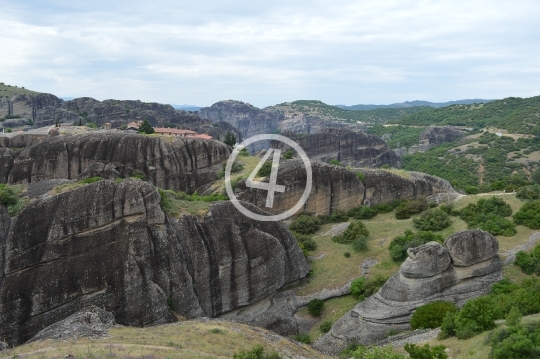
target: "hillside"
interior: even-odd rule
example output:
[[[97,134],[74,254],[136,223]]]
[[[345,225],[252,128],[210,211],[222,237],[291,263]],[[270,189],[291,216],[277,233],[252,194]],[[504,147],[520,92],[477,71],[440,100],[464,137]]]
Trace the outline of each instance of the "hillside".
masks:
[[[348,110],[355,110],[362,111],[385,108],[402,108],[417,107],[421,106],[426,107],[426,106],[435,108],[439,108],[459,104],[463,104],[486,103],[494,100],[476,99],[466,99],[464,100],[460,100],[436,103],[434,102],[418,100],[412,101],[408,101],[386,105],[362,104],[354,105],[350,106],[342,105],[336,105],[336,107]]]
[[[531,134],[540,135],[540,96],[536,96],[529,98],[525,98],[511,97],[483,104],[459,105],[455,105],[438,109],[426,109],[388,122],[397,124],[413,126],[448,125],[473,127],[478,129],[482,128],[491,127],[507,130],[512,133]]]
[[[17,95],[24,94],[30,95],[33,94],[38,94],[38,92],[33,91],[26,89],[23,87],[13,86],[5,84],[2,82],[0,82],[0,97],[5,97],[10,98]]]

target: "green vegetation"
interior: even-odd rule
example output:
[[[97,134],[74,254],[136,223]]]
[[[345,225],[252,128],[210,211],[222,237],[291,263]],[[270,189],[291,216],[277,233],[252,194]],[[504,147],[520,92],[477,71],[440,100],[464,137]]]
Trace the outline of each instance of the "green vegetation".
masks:
[[[540,199],[540,185],[538,184],[533,184],[535,185],[531,185],[523,187],[517,192],[516,197],[522,199],[529,200],[533,200]]]
[[[456,312],[448,312],[442,323],[439,338],[443,339],[451,336],[455,336],[459,339],[466,339],[474,336],[486,330],[495,328],[495,320],[507,318],[513,307],[518,307],[523,315],[533,314],[540,312],[540,301],[538,301],[540,294],[540,280],[535,277],[524,279],[520,285],[516,285],[509,280],[505,279],[493,285],[491,294],[473,299],[468,301],[462,309]]]
[[[525,202],[519,210],[514,216],[514,222],[519,225],[524,225],[532,229],[540,229],[540,200],[534,200],[536,201]]]
[[[85,125],[90,128],[94,129],[98,129],[98,126],[94,123],[90,121],[88,123],[87,121]]]
[[[290,150],[289,150],[287,151],[283,154],[283,157],[286,159],[292,159],[293,157],[293,152]]]
[[[13,217],[19,214],[22,210],[27,205],[29,201],[27,197],[21,197],[19,196],[25,186],[21,186],[23,185],[10,186],[6,184],[0,184],[0,203],[7,207],[7,211],[9,216]]]
[[[409,219],[411,215],[417,214],[423,212],[429,208],[429,204],[426,198],[422,196],[415,199],[403,201],[402,203],[397,206],[395,214],[396,219]]]
[[[415,228],[421,231],[440,231],[450,226],[451,222],[450,217],[446,212],[442,210],[437,208],[433,208],[428,210],[421,214],[419,218],[415,218],[413,221]]]
[[[321,313],[323,309],[324,305],[324,301],[323,301],[319,299],[314,299],[310,301],[307,306],[308,313],[314,316],[319,316]]]
[[[538,115],[540,112],[540,96],[528,98],[521,98],[511,97],[483,104],[461,105],[454,105],[436,109],[425,109],[392,121],[391,122],[404,125],[413,126],[446,125],[464,126],[476,128],[494,127],[496,128],[505,129],[514,133],[529,133],[540,135],[540,118]]]
[[[509,204],[499,197],[492,197],[488,199],[481,199],[475,204],[473,203],[469,204],[459,212],[460,218],[465,221],[470,229],[479,228],[489,232],[494,235],[501,235],[510,237],[516,234],[515,224],[508,219],[504,218],[509,216],[512,214],[512,210]]]
[[[201,196],[195,193],[191,195],[181,191],[177,192],[170,190],[165,190],[159,189],[160,197],[161,195],[160,205],[163,211],[167,214],[173,216],[177,216],[182,213],[187,212],[196,215],[205,213],[209,206],[207,203],[229,199],[220,193],[216,193],[206,196]]]
[[[372,125],[368,132],[377,136],[382,137],[384,136],[384,139],[389,138],[386,141],[390,148],[404,147],[409,148],[414,145],[418,144],[420,135],[424,128],[413,127],[403,126],[384,126],[380,124]]]
[[[343,166],[343,164],[336,159],[333,159],[329,161],[329,164],[339,166]]]
[[[319,325],[319,329],[322,333],[326,333],[330,331],[333,324],[334,323],[330,320],[325,320]]]
[[[7,85],[2,82],[0,84],[0,97],[6,97],[11,98],[15,96],[16,95],[26,95],[39,94],[39,92],[28,90],[23,87],[19,87],[15,86]]]
[[[456,307],[453,303],[441,301],[427,304],[417,308],[412,317],[410,324],[413,329],[427,329],[440,327],[447,313],[456,311]]]
[[[236,143],[237,142],[236,135],[233,133],[229,131],[228,131],[223,142],[229,146],[233,147]]]
[[[521,323],[521,316],[518,310],[514,307],[516,315],[513,321],[506,320],[507,328],[502,328],[491,333],[487,338],[492,348],[489,358],[498,359],[509,359],[536,358],[540,357],[540,322],[536,322],[524,324]]]
[[[91,177],[77,181],[77,183],[84,184],[90,184],[94,183],[103,179],[102,177],[98,176],[93,176],[95,177]]]
[[[534,273],[540,277],[540,245],[537,245],[530,254],[523,251],[519,251],[516,255],[516,263],[521,269],[525,273],[529,275]]]
[[[404,347],[405,351],[409,354],[410,359],[447,359],[448,357],[445,351],[445,347],[441,345],[432,347],[428,343],[423,346],[416,345],[414,344],[406,343]]]
[[[139,127],[137,132],[140,133],[147,134],[151,134],[155,133],[154,129],[149,122],[145,119],[141,124]]]
[[[384,284],[388,279],[388,277],[378,275],[372,278],[368,279],[364,276],[354,279],[351,284],[351,295],[356,299],[360,301],[364,300],[368,297],[376,293]]]
[[[347,212],[348,216],[358,220],[363,219],[368,219],[372,218],[378,214],[378,211],[374,208],[369,207],[365,206],[358,206]]]
[[[260,345],[255,345],[251,350],[245,351],[243,350],[237,353],[233,354],[233,359],[280,359],[282,358],[277,352],[273,351],[269,353],[266,352],[264,347]]]
[[[17,195],[13,189],[6,184],[0,184],[0,203],[6,206],[13,205],[17,203],[19,199],[18,195]]]
[[[407,249],[419,246],[428,242],[433,241],[437,242],[442,243],[444,239],[442,235],[427,231],[414,232],[410,230],[406,230],[403,236],[398,236],[392,240],[389,246],[390,255],[393,260],[398,262],[407,259]]]
[[[308,344],[308,345],[312,343],[310,335],[307,333],[300,333],[292,337],[297,341],[303,343]]]
[[[265,161],[265,162],[259,170],[257,174],[257,177],[266,177],[270,175],[271,174],[272,166],[273,161]]]
[[[428,344],[422,346],[407,343],[404,348],[408,355],[408,356],[395,351],[392,345],[382,346],[384,347],[376,346],[372,346],[368,347],[352,344],[340,354],[340,358],[369,359],[447,359],[448,357],[445,351],[445,347],[441,345],[432,347]]]
[[[320,227],[320,224],[316,217],[306,214],[302,214],[293,221],[289,227],[291,231],[306,235],[315,233]]]
[[[343,244],[344,243],[354,243],[352,242],[361,237],[365,237],[369,236],[369,232],[363,223],[360,221],[354,220],[356,221],[351,222],[347,228],[342,234],[334,236],[332,239],[334,242]]]

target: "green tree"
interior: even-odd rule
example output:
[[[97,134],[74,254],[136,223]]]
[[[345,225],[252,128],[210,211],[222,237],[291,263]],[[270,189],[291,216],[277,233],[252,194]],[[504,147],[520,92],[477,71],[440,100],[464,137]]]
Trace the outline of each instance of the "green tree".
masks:
[[[456,308],[454,304],[449,302],[439,301],[441,302],[435,302],[424,305],[416,309],[412,316],[410,324],[413,329],[427,329],[440,327],[445,317],[448,312],[455,312]]]
[[[415,344],[405,343],[404,350],[408,352],[411,359],[447,359],[448,357],[445,351],[445,347],[441,345],[430,347],[429,343],[424,345],[425,346],[420,346]]]
[[[323,310],[324,305],[324,301],[323,301],[320,299],[314,299],[310,301],[307,306],[308,311],[311,315],[318,316],[320,315],[322,310]]]
[[[146,119],[145,119],[139,127],[138,129],[138,133],[152,134],[155,133],[154,129]]]
[[[228,131],[223,142],[229,146],[231,146],[231,147],[235,145],[237,141],[236,136],[233,132]]]
[[[352,243],[356,239],[363,236],[365,237],[369,236],[369,232],[365,225],[360,221],[352,221],[349,225],[345,231],[341,234],[333,237],[332,240],[337,243]]]
[[[413,220],[414,225],[418,230],[425,231],[440,231],[443,229],[448,227],[451,223],[449,215],[445,212],[438,208],[434,208],[426,211],[422,213],[420,217]]]

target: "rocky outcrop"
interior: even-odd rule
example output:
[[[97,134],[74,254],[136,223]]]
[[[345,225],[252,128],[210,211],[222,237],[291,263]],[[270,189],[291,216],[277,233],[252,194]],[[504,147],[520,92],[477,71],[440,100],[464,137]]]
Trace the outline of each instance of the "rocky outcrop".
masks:
[[[113,314],[93,305],[70,316],[65,319],[51,325],[37,333],[29,342],[41,341],[49,339],[54,340],[66,340],[70,339],[75,340],[82,338],[101,339],[108,336],[108,330],[115,325],[115,320]]]
[[[209,119],[215,122],[223,121],[227,122],[239,130],[244,138],[248,138],[254,135],[261,134],[268,134],[275,133],[278,129],[278,123],[283,119],[283,115],[279,113],[265,111],[246,103],[239,101],[227,100],[229,101],[221,101],[214,104],[210,107],[201,108],[199,111],[199,116],[204,119]],[[269,148],[269,141],[261,141],[249,146],[248,150],[253,154],[261,150]]]
[[[362,204],[364,197],[364,187],[356,175],[352,172],[342,167],[327,164],[317,161],[311,161],[312,173],[312,190],[302,209],[303,211],[320,215],[328,215],[337,210],[346,211]],[[282,161],[278,171],[277,184],[286,185],[285,192],[275,192],[273,208],[265,208],[267,191],[258,189],[247,188],[244,180],[238,182],[235,190],[238,199],[249,202],[267,211],[275,214],[283,212],[293,207],[300,199],[306,187],[306,171],[302,160],[298,159]]]
[[[336,160],[340,162],[345,166],[360,167],[380,167],[387,164],[393,167],[402,167],[402,159],[395,153],[388,146],[383,140],[376,136],[344,129],[328,128],[324,128],[319,133],[306,135],[299,135],[289,132],[281,133],[284,135],[293,139],[306,153],[311,160],[318,160],[324,162],[329,162],[332,160]],[[281,149],[283,151],[291,149],[282,142],[272,141],[272,147]]]
[[[357,305],[334,324],[330,332],[322,336],[313,346],[327,353],[336,354],[350,343],[369,345],[386,338],[388,330],[404,331],[410,328],[409,321],[416,308],[428,303],[442,300],[452,302],[458,306],[462,306],[469,299],[489,293],[491,285],[502,278],[501,265],[497,255],[498,245],[497,239],[487,232],[480,230],[469,230],[456,233],[446,239],[444,246],[436,242],[431,242],[407,251],[408,257],[397,272],[383,285],[377,293]]]
[[[438,177],[418,172],[403,172],[399,174],[384,170],[359,169],[364,175],[363,183],[365,187],[365,205],[375,205],[383,203],[389,203],[397,199],[413,199],[419,196],[425,196],[427,197],[434,196],[434,202],[438,194],[457,194],[449,182]]]
[[[17,134],[13,136],[9,137],[4,135],[4,136],[0,135],[0,146],[16,149],[24,148],[33,146],[44,141],[50,137],[46,134],[32,134],[24,133],[22,134]]]
[[[160,209],[160,197],[156,188],[147,182],[134,179],[126,179],[117,184],[113,181],[103,180],[64,193],[39,197],[29,204],[17,217],[10,219],[4,207],[0,206],[0,335],[10,344],[24,343],[45,327],[58,322],[93,304],[113,314],[117,323],[132,326],[145,326],[176,321],[174,313],[189,318],[200,316],[212,317],[265,298],[286,284],[305,277],[309,267],[295,240],[283,224],[276,222],[257,222],[237,212],[230,201],[215,202],[203,218],[186,215],[177,220],[169,218]],[[245,203],[250,210],[261,213],[257,208]]]
[[[422,131],[419,138],[419,142],[427,144],[431,147],[444,143],[448,142],[452,142],[462,137],[468,132],[464,129],[452,126],[429,126]]]
[[[148,136],[111,131],[102,133],[90,133],[79,135],[49,137],[44,141],[15,153],[6,148],[0,148],[0,181],[11,184],[35,182],[50,179],[75,179],[96,161],[106,165],[113,165],[121,177],[143,176],[149,181],[160,188],[186,191],[191,193],[201,186],[216,180],[221,163],[225,161],[230,153],[230,147],[219,141],[184,138],[168,138],[156,136]]]

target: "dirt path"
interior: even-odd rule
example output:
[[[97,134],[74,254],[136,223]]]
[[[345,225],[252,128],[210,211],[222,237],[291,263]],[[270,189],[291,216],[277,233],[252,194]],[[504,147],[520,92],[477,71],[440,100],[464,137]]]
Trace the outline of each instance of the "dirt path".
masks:
[[[531,248],[536,245],[536,243],[540,241],[540,231],[539,231],[532,233],[528,240],[528,241],[500,254],[506,257],[505,261],[504,261],[503,265],[508,265],[514,263],[516,259],[516,254],[520,251],[524,251]]]

